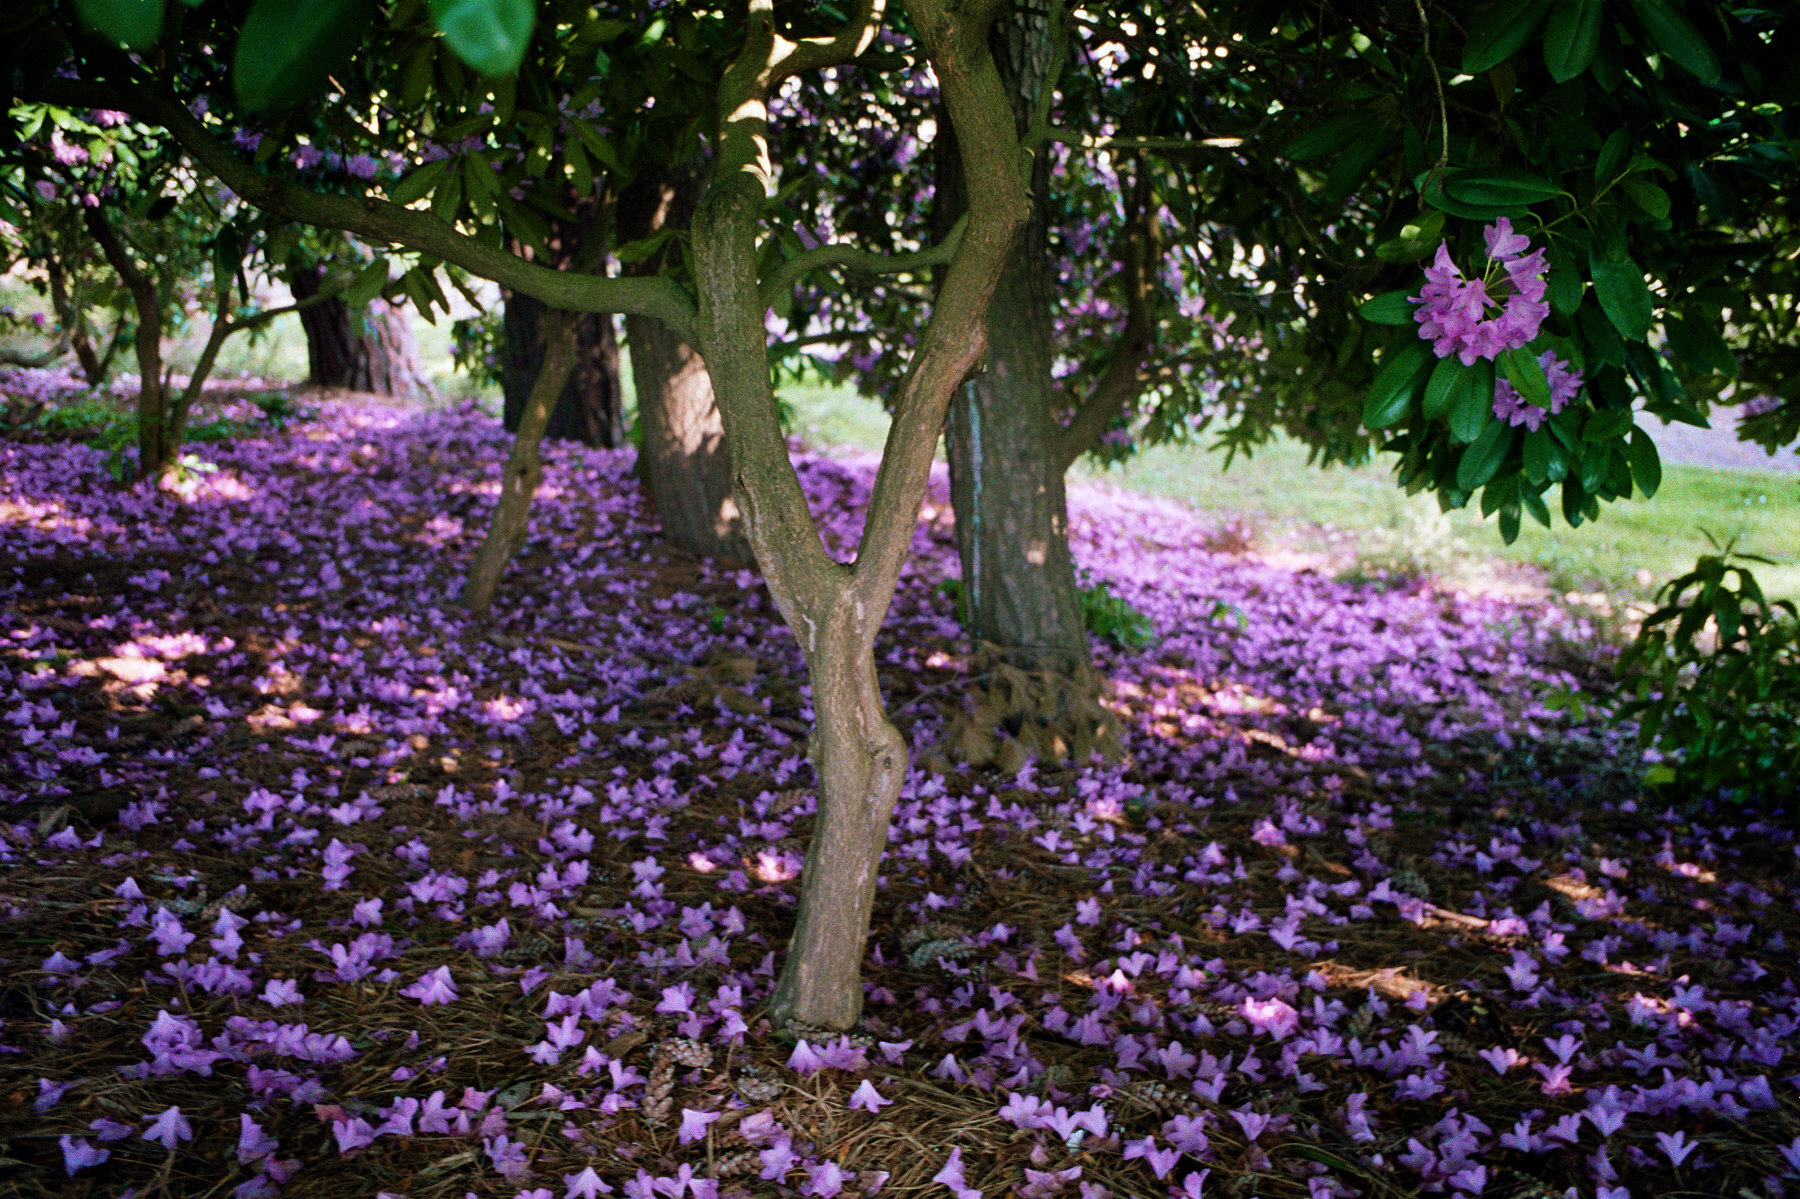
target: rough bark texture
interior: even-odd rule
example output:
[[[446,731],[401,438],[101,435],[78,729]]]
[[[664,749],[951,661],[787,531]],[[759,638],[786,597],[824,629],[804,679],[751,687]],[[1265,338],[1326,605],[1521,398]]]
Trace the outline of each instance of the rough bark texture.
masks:
[[[417,344],[403,308],[377,298],[370,303],[365,323],[342,298],[330,298],[301,312],[300,317],[308,344],[309,384],[344,388],[411,400],[432,394],[432,388],[420,362]],[[315,266],[294,266],[288,273],[289,288],[297,301],[316,297],[325,280],[324,268]]]
[[[576,339],[568,315],[551,312],[541,322],[544,340],[541,368],[522,412],[509,457],[503,471],[501,494],[487,533],[472,562],[462,598],[465,606],[476,612],[489,611],[507,564],[525,541],[533,498],[542,478],[540,448],[557,401],[574,369],[576,354]]]
[[[988,315],[989,341],[984,368],[960,386],[951,407],[946,435],[966,619],[984,682],[971,697],[972,708],[948,730],[949,751],[965,761],[1020,766],[1026,753],[1056,759],[1117,751],[1116,721],[1098,702],[1099,688],[1069,548],[1064,454],[1055,412],[1059,397],[1053,376],[1054,329],[1047,221],[1041,205],[1037,205],[1005,265]],[[1044,16],[1017,12],[999,22],[990,40],[1018,130],[1024,131],[1053,66],[1049,26]],[[968,198],[953,134],[941,136],[933,154],[939,178],[933,220],[941,235],[966,211]],[[1032,194],[1042,197],[1050,184],[1047,154],[1034,158]]]
[[[754,560],[733,489],[731,464],[719,407],[705,360],[664,323],[650,316],[627,316],[625,324],[641,431],[639,475],[656,511],[664,538],[675,546],[701,556],[747,565]],[[697,165],[685,164],[669,169],[646,168],[618,201],[620,241],[636,241],[667,227],[688,228],[702,184]],[[662,266],[660,253],[631,266],[630,270],[655,271]]]
[[[615,317],[610,314],[584,314],[575,322],[576,350],[574,367],[550,414],[545,436],[554,440],[575,441],[592,447],[619,448],[625,444],[621,364]],[[505,296],[503,370],[504,424],[507,431],[516,433],[544,361],[543,321],[546,310],[540,300],[512,291]]]

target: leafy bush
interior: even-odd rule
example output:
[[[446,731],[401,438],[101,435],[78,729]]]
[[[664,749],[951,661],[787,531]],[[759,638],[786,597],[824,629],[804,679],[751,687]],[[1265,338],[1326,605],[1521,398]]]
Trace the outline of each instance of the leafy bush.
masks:
[[[1159,640],[1151,620],[1122,597],[1114,594],[1106,581],[1087,582],[1085,572],[1079,589],[1084,622],[1089,631],[1108,640],[1121,649],[1144,649]]]
[[[1631,698],[1619,708],[1618,719],[1638,719],[1641,744],[1657,748],[1664,756],[1645,781],[1701,798],[1720,796],[1739,804],[1789,801],[1800,791],[1800,617],[1792,601],[1768,602],[1746,562],[1773,565],[1770,559],[1734,552],[1729,543],[1720,554],[1702,556],[1692,571],[1667,583],[1657,594],[1662,606],[1648,618],[1621,661],[1623,666],[1640,670]]]

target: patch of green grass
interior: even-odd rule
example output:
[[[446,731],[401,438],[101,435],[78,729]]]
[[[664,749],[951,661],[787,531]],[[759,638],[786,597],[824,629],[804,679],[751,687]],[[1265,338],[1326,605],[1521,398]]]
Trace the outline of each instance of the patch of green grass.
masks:
[[[1151,447],[1121,467],[1075,466],[1072,479],[1097,481],[1179,500],[1199,510],[1245,520],[1263,541],[1293,544],[1299,550],[1340,554],[1354,548],[1357,563],[1352,569],[1373,578],[1398,578],[1424,570],[1453,578],[1478,573],[1495,560],[1534,568],[1556,592],[1600,592],[1646,601],[1662,583],[1691,569],[1696,558],[1713,550],[1707,535],[1780,560],[1783,565],[1759,568],[1758,576],[1771,599],[1800,596],[1800,475],[1669,465],[1657,497],[1606,505],[1599,520],[1572,531],[1560,522],[1549,531],[1528,521],[1515,545],[1504,546],[1493,523],[1468,510],[1442,514],[1432,495],[1408,496],[1396,486],[1384,459],[1357,469],[1309,467],[1303,445],[1282,438],[1226,470],[1223,456],[1194,446]],[[888,423],[880,406],[844,388],[818,384],[783,389],[797,413],[796,429],[810,445],[880,449]]]

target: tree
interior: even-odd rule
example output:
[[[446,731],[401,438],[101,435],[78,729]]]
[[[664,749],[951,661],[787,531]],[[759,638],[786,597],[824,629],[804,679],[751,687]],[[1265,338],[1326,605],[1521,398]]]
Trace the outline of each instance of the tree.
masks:
[[[1152,38],[1162,69],[1243,54],[1255,68],[1215,114],[1259,133],[1230,164],[1256,186],[1240,224],[1167,178],[1156,214],[1185,219],[1220,260],[1187,321],[1216,330],[1215,299],[1254,327],[1220,334],[1231,353],[1217,373],[1266,380],[1268,395],[1228,399],[1255,422],[1305,429],[1327,455],[1347,457],[1379,435],[1401,458],[1402,483],[1435,489],[1447,507],[1481,499],[1510,535],[1524,510],[1546,521],[1552,484],[1571,523],[1656,482],[1654,450],[1633,424],[1634,396],[1649,396],[1648,412],[1697,417],[1647,336],[1658,319],[1705,325],[1708,301],[1677,270],[1695,230],[1724,223],[1720,209],[1649,182],[1663,159],[1760,197],[1789,161],[1742,153],[1765,129],[1766,71],[1785,17],[1732,9],[1733,22],[1651,0],[1635,0],[1617,36],[1602,38],[1591,5],[1567,4],[1534,42],[1550,6],[1542,0],[1502,0],[1462,35],[1448,15],[1425,13],[1414,36],[1381,4],[1293,12],[1275,3],[1230,10],[1238,28],[1199,11],[1139,13],[1119,44]],[[238,158],[159,81],[113,58],[84,59],[83,83],[49,78],[31,84],[46,97],[123,106],[169,129],[196,158],[252,203],[294,219],[343,228],[414,255],[400,286],[429,299],[440,263],[476,272],[564,309],[655,317],[701,352],[710,370],[732,465],[735,498],[769,590],[804,651],[818,719],[811,747],[821,795],[794,940],[774,996],[774,1015],[840,1028],[857,1017],[861,952],[886,825],[906,764],[906,747],[883,711],[871,651],[922,502],[933,448],[954,392],[987,352],[984,316],[1029,209],[1025,150],[1064,141],[1099,152],[1157,148],[1152,136],[1059,131],[1036,116],[1023,139],[986,35],[1003,4],[912,0],[904,6],[920,58],[935,74],[964,175],[968,217],[945,242],[888,257],[843,240],[793,250],[786,236],[762,236],[781,180],[770,154],[770,107],[787,79],[877,59],[870,54],[882,10],[870,3],[835,32],[779,27],[771,0],[753,0],[744,21],[688,10],[633,20],[573,11],[539,25],[517,83],[475,89],[449,81],[434,103],[451,130],[495,99],[484,138],[517,137],[523,104],[558,96],[557,80],[590,77],[589,88],[535,110],[526,158],[553,164],[560,124],[608,87],[650,95],[654,74],[590,82],[594,46],[673,30],[676,58],[702,79],[712,50],[732,46],[718,85],[707,178],[677,267],[626,279],[560,273],[504,252],[507,229],[539,242],[542,219],[511,194],[544,197],[524,175],[497,175],[485,142],[415,168],[391,192],[401,203],[316,192]],[[821,542],[780,438],[765,315],[814,270],[920,273],[941,265],[930,312],[898,377],[892,427],[854,563],[833,562]],[[607,137],[575,119],[615,155],[659,119],[619,109]],[[371,74],[429,41],[403,25],[400,51],[356,59]],[[1492,271],[1478,283],[1457,273],[1483,245]],[[1189,96],[1167,111],[1193,124],[1208,106]],[[1158,403],[1190,385],[1151,374]],[[1435,56],[1461,42],[1463,81]],[[1518,94],[1541,58],[1550,85]],[[1436,248],[1442,256],[1422,282],[1416,263]],[[1742,78],[1720,91],[1725,59]],[[255,41],[238,62],[262,62]]]
[[[895,430],[875,484],[875,498],[854,564],[837,563],[826,552],[790,462],[776,413],[764,319],[770,300],[807,271],[860,256],[853,245],[826,245],[786,260],[759,261],[758,237],[777,172],[769,157],[768,102],[786,78],[853,61],[868,49],[881,22],[881,5],[865,3],[835,29],[782,31],[769,0],[753,0],[742,20],[679,14],[695,38],[733,47],[717,91],[708,179],[687,234],[692,294],[670,273],[629,279],[562,273],[506,253],[503,240],[464,234],[450,221],[477,190],[495,227],[539,242],[534,220],[501,188],[489,161],[437,159],[403,179],[392,194],[407,201],[430,196],[435,214],[376,199],[324,193],[259,169],[218,139],[218,107],[197,119],[179,94],[131,62],[97,52],[83,61],[82,81],[49,78],[27,84],[47,97],[106,96],[164,127],[206,167],[248,202],[285,218],[332,227],[421,255],[399,285],[429,294],[438,263],[453,263],[565,310],[619,312],[658,319],[704,355],[721,412],[738,508],[769,589],[804,652],[818,713],[811,751],[819,784],[819,810],[794,938],[773,998],[774,1016],[834,1027],[854,1023],[861,1006],[860,967],[887,821],[905,775],[907,747],[884,713],[872,653],[924,497],[932,453],[952,392],[984,351],[983,317],[1002,263],[1027,208],[1020,145],[984,35],[1001,4],[910,0],[904,9],[959,132],[973,201],[957,242],[897,263],[906,270],[946,267],[896,409]],[[488,124],[497,129],[514,122],[547,62],[594,61],[591,38],[622,35],[583,8],[569,19],[539,24],[537,51]],[[275,49],[238,43],[239,67]],[[198,55],[199,43],[164,46]]]

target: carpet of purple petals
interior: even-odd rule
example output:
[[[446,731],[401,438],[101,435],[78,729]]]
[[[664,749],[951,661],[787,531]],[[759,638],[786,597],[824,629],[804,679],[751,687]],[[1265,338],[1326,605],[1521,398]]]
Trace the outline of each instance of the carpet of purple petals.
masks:
[[[218,467],[184,496],[112,485],[83,445],[0,444],[0,907],[0,1194],[533,1196],[925,1195],[988,1196],[1776,1195],[1800,1193],[1800,941],[1792,823],[1639,810],[1631,754],[1616,734],[1542,706],[1549,688],[1602,686],[1595,635],[1558,608],[1438,590],[1428,580],[1369,587],[1258,560],[1175,506],[1092,489],[1073,496],[1077,559],[1153,619],[1162,639],[1144,652],[1099,651],[1127,731],[1128,765],[911,775],[897,809],[870,942],[863,1036],[801,1040],[760,1017],[787,934],[812,806],[799,658],[754,575],[685,560],[659,546],[624,454],[553,447],[532,534],[491,618],[471,618],[454,600],[496,492],[503,434],[479,412],[404,412],[345,400],[285,434],[203,447]],[[956,569],[940,481],[878,652],[891,708],[922,752],[957,699],[967,657],[940,581]],[[802,477],[838,545],[854,535],[870,464],[799,455]],[[678,1069],[657,1053],[692,1037]]]

